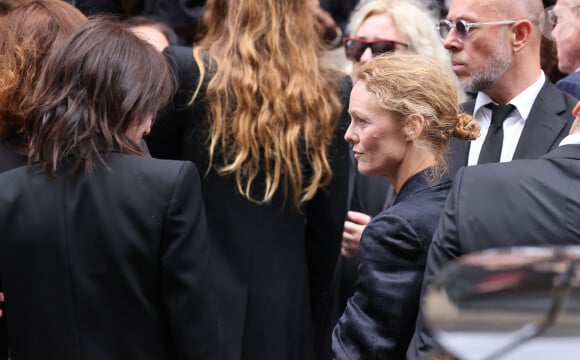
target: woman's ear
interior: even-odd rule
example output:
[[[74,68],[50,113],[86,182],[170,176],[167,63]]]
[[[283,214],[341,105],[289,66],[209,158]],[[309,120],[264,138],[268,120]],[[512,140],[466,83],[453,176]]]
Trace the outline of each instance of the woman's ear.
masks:
[[[142,136],[148,135],[149,134],[151,130],[153,117],[151,116],[150,116],[146,118],[146,119],[140,126],[140,128],[142,132]]]
[[[151,129],[153,116],[148,116],[141,121],[139,119],[135,119],[129,127],[125,132],[126,136],[133,140],[134,142],[139,143],[143,137],[143,136],[148,135]]]
[[[407,116],[406,121],[406,126],[404,127],[404,131],[406,138],[406,140],[413,141],[419,138],[422,133],[425,124],[425,120],[423,116],[419,114],[415,113]]]

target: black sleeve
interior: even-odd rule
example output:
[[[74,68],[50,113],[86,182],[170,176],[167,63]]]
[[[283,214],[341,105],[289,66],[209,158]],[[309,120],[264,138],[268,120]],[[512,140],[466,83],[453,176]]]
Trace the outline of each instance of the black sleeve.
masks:
[[[220,343],[220,330],[210,274],[210,252],[204,204],[202,200],[201,185],[198,173],[193,163],[185,162],[176,182],[173,195],[168,205],[165,221],[161,252],[162,274],[162,296],[169,319],[171,335],[176,351],[177,359],[222,359],[219,355]]]
[[[407,220],[395,214],[382,213],[366,227],[357,259],[357,279],[355,290],[335,328],[332,338],[332,348],[337,359],[370,359],[374,358],[395,359],[403,359],[413,332],[418,310],[419,298],[424,270],[425,249],[420,237],[415,229]]]
[[[145,139],[151,155],[156,158],[183,160],[183,138],[187,121],[192,116],[191,109],[187,104],[193,95],[193,90],[197,84],[198,76],[198,71],[193,58],[193,49],[189,47],[171,46],[166,48],[163,52],[171,66],[174,74],[177,85],[177,91],[171,104],[157,115],[150,133]]]

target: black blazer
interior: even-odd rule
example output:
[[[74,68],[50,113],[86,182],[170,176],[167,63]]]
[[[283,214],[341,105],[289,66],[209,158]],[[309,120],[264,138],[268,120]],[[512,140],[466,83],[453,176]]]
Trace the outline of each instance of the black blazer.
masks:
[[[443,208],[451,183],[451,179],[443,178],[431,185],[426,178],[427,171],[423,171],[410,178],[399,191],[393,205],[374,217],[364,230],[356,263],[357,280],[354,294],[349,300],[345,311],[335,328],[332,338],[332,347],[336,360],[363,359],[404,359],[406,350],[413,333],[419,304],[419,298],[429,245]]]
[[[53,180],[40,173],[38,165],[22,167],[0,174],[0,274],[5,295],[8,328],[12,358],[24,360],[49,359],[119,360],[136,359],[222,359],[216,353],[218,346],[218,325],[208,273],[208,238],[197,170],[191,163],[159,160],[137,156],[112,153],[91,176],[69,176],[66,164]]]
[[[26,164],[27,160],[26,156],[17,151],[15,148],[9,145],[2,141],[0,141],[0,173]]]
[[[577,102],[576,98],[558,89],[546,78],[545,83],[534,102],[517,145],[513,159],[535,159],[557,147],[562,139],[567,135],[574,119],[572,111]],[[460,167],[468,165],[469,141],[452,138],[448,154],[448,163],[451,174],[455,174]],[[466,113],[472,114],[476,100],[471,100],[464,104],[463,108]]]
[[[423,287],[423,293],[434,278],[448,262],[464,254],[491,248],[515,246],[537,246],[580,245],[580,161],[580,145],[564,145],[535,160],[518,160],[507,163],[482,165],[463,168],[457,174],[429,252]],[[409,349],[408,359],[426,359],[428,353],[435,345],[420,315],[412,345]]]
[[[213,169],[208,171],[207,130],[208,115],[202,87],[201,94],[191,106],[186,106],[198,84],[199,70],[193,59],[193,49],[184,47],[169,47],[165,51],[175,68],[179,81],[178,94],[172,109],[157,119],[147,140],[152,156],[192,160],[203,174],[202,187],[212,250],[212,271],[217,291],[215,299],[224,329],[223,349],[227,352],[223,359],[273,360],[308,360],[312,355],[313,309],[315,316],[326,295],[340,249],[343,224],[346,215],[349,159],[349,148],[343,137],[349,118],[345,108],[340,123],[335,132],[334,143],[330,157],[333,174],[332,182],[299,211],[286,207],[279,193],[269,204],[257,204],[248,200],[237,191],[235,177],[219,174]],[[347,105],[350,86],[347,76],[343,93],[343,103]]]

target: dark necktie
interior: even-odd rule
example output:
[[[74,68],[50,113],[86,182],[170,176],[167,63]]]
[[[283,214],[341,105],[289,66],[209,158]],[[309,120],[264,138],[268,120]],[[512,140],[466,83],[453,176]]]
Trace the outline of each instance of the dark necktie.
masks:
[[[478,164],[481,164],[499,162],[503,141],[503,122],[507,117],[515,108],[515,106],[511,104],[503,105],[496,105],[492,103],[485,106],[493,111],[490,125],[479,156]]]

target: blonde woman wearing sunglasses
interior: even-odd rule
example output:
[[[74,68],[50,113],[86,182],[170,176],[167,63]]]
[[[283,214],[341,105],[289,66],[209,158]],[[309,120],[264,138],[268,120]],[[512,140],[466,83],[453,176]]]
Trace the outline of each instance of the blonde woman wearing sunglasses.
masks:
[[[402,0],[361,0],[352,14],[346,30],[349,37],[345,38],[345,50],[346,56],[352,63],[353,76],[360,67],[373,56],[387,52],[412,52],[429,57],[444,64],[449,64],[449,56],[438,39],[438,35],[435,29],[435,19],[432,13],[422,4],[418,2]]]

